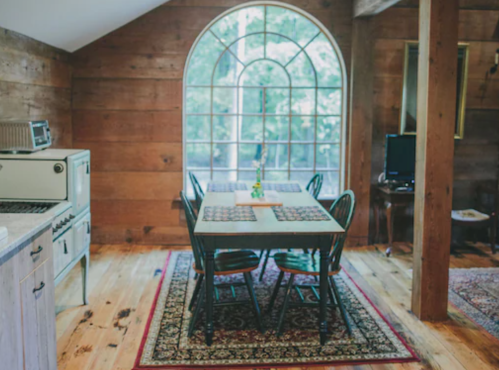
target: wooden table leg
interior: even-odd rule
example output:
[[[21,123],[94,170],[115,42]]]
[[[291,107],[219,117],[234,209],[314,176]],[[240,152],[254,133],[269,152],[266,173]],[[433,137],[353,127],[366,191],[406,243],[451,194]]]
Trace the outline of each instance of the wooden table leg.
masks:
[[[327,338],[327,317],[326,319],[327,311],[328,287],[328,273],[329,259],[330,245],[321,245],[320,250],[320,310],[319,321],[320,341],[321,345],[325,345]],[[324,242],[320,244],[325,244]]]
[[[393,207],[392,203],[388,202],[385,202],[386,210],[387,225],[388,243],[389,245],[385,253],[387,257],[389,257],[391,253],[393,240],[393,216],[392,218]]]
[[[211,346],[213,339],[214,330],[213,319],[213,301],[214,279],[214,252],[206,250],[205,255],[205,263],[206,295],[206,325],[205,338],[207,346]]]

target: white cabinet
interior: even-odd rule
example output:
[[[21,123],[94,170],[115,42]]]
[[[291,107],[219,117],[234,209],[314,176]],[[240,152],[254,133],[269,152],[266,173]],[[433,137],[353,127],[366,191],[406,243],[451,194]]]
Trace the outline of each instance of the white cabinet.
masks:
[[[68,158],[68,163],[70,175],[69,181],[70,197],[69,197],[73,204],[73,214],[78,215],[89,206],[90,202],[90,152],[86,151],[79,155],[72,156]]]
[[[66,233],[63,234],[53,242],[53,262],[54,276],[57,277],[66,267],[70,265],[74,257],[73,238],[73,230],[69,229]]]
[[[77,219],[73,225],[73,229],[74,241],[73,245],[74,249],[74,256],[78,256],[81,252],[88,249],[90,245],[91,227],[91,217],[90,212],[86,212],[80,219]]]

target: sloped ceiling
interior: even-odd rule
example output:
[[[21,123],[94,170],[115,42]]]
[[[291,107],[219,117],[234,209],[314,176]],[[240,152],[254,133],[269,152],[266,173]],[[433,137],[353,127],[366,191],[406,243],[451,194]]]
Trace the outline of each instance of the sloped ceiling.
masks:
[[[6,28],[67,51],[72,52],[86,45],[135,19],[169,0],[0,0],[0,27]]]

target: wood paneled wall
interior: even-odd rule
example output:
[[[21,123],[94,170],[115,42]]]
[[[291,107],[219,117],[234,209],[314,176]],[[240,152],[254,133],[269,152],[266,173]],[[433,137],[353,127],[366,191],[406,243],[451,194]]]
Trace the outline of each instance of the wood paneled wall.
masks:
[[[182,166],[182,78],[187,55],[195,39],[209,22],[230,7],[246,2],[242,0],[175,0],[167,3],[74,53],[73,58],[73,147],[78,148],[89,148],[92,152],[92,206],[94,243],[116,243],[169,244],[187,242],[188,237],[177,199],[183,186]],[[352,9],[350,0],[293,0],[287,2],[308,11],[320,20],[332,32],[343,52],[346,64],[350,66],[350,45]]]
[[[68,53],[12,31],[0,28],[0,119],[48,119],[52,130],[54,147],[72,147],[71,102],[71,69]]]
[[[489,183],[494,184],[498,177],[499,147],[499,73],[486,80],[486,73],[494,63],[495,50],[499,47],[499,40],[493,36],[499,20],[499,3],[485,0],[460,1],[461,8],[459,12],[459,41],[469,43],[469,68],[464,140],[455,140],[454,179],[454,188],[453,205],[455,209],[474,206],[474,191],[479,184]],[[418,40],[418,1],[402,1],[398,6],[386,10],[373,18],[375,24],[374,97],[374,119],[372,153],[372,183],[376,183],[378,175],[383,171],[385,134],[398,134],[399,128],[402,87],[404,47],[405,40]]]

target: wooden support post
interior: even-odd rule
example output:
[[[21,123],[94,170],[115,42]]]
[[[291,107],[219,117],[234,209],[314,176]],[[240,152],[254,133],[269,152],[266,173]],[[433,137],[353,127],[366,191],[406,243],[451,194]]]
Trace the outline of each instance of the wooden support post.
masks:
[[[456,104],[458,25],[458,0],[420,0],[419,25],[419,52],[416,169],[415,181],[414,256],[412,310],[420,319],[434,321],[447,319],[449,267],[451,232],[451,220],[453,177],[454,133],[456,114]]]
[[[353,19],[352,61],[351,74],[351,109],[350,116],[348,188],[355,193],[357,203],[355,216],[349,231],[347,244],[350,246],[355,245],[367,245],[368,241],[370,206],[372,129],[373,123],[373,41],[372,23],[370,18]]]

